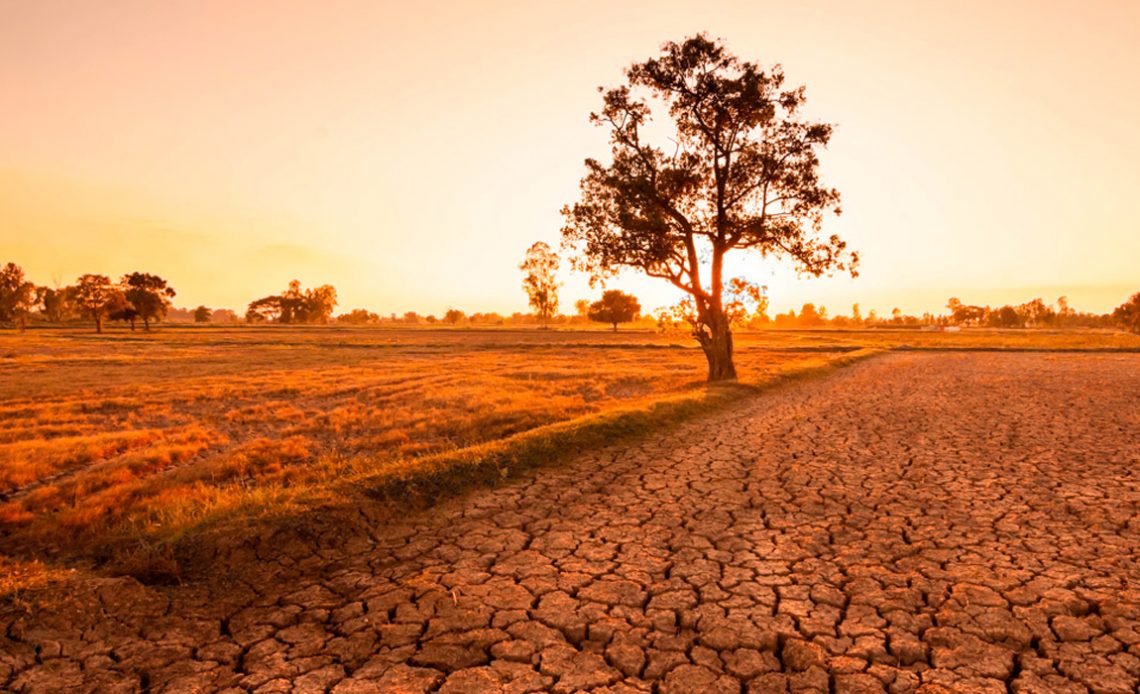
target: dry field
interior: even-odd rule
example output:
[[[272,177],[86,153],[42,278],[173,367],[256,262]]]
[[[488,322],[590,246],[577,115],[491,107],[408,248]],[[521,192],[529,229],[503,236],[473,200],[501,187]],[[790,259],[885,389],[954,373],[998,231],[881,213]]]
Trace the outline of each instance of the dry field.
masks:
[[[942,353],[894,353],[731,405],[646,439],[590,450],[506,485],[484,488],[395,519],[369,497],[319,515],[305,533],[283,525],[264,544],[245,546],[244,576],[227,573],[179,587],[147,586],[125,577],[70,582],[54,592],[60,598],[0,610],[0,690],[18,692],[536,692],[659,692],[1076,693],[1131,694],[1140,686],[1140,436],[1134,395],[1140,388],[1140,354]]]
[[[597,426],[591,439],[575,440],[575,423],[606,412],[645,411],[652,403],[705,394],[703,357],[687,338],[643,332],[574,331],[164,326],[150,335],[116,330],[101,336],[69,328],[0,336],[0,558],[88,560],[151,564],[154,554],[189,531],[232,514],[289,513],[292,500],[345,479],[414,473],[418,466],[453,451],[482,456],[481,446],[556,425],[560,446],[598,443]],[[1140,338],[1112,332],[972,331],[950,333],[872,330],[745,333],[738,337],[738,364],[744,383],[762,384],[843,358],[860,348],[1138,349]],[[529,453],[541,459],[550,447]]]
[[[169,537],[236,506],[273,505],[284,489],[292,494],[348,475],[366,473],[497,440],[548,425],[618,408],[640,407],[659,398],[703,391],[703,357],[683,338],[642,333],[440,330],[209,328],[167,326],[149,335],[115,332],[101,336],[73,330],[42,330],[0,338],[0,555],[45,558],[85,556],[106,559],[109,551]],[[757,382],[844,355],[852,346],[811,335],[775,334],[742,338],[738,364],[745,379]]]

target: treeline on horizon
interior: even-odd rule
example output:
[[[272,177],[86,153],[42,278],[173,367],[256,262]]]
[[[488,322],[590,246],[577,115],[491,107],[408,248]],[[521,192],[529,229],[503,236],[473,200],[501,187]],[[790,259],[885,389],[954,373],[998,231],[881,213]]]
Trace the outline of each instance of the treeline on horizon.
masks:
[[[666,330],[683,326],[674,306],[643,314],[636,298],[616,290],[607,290],[599,301],[577,300],[574,314],[473,312],[452,308],[439,317],[410,311],[383,315],[360,308],[336,315],[337,291],[331,284],[305,289],[294,279],[283,292],[251,301],[244,316],[225,308],[175,308],[171,303],[177,292],[160,276],[140,271],[124,275],[116,282],[104,274],[82,274],[71,286],[40,286],[26,280],[22,268],[10,262],[0,268],[0,322],[21,329],[32,323],[64,324],[82,321],[93,324],[99,333],[108,321],[122,322],[134,330],[139,322],[149,331],[151,323],[160,321],[232,324],[459,325],[501,326],[611,324],[616,331],[619,323],[632,323],[642,327]],[[734,324],[737,328],[762,329],[895,327],[899,328],[976,327],[1001,328],[1119,328],[1140,333],[1140,291],[1108,314],[1076,311],[1063,296],[1048,305],[1039,297],[1022,304],[992,307],[965,304],[954,296],[947,301],[947,314],[906,315],[896,308],[887,316],[880,316],[873,309],[863,316],[858,303],[853,305],[849,315],[831,315],[825,307],[806,302],[800,309],[769,315],[766,295],[752,305],[752,311],[736,317]]]

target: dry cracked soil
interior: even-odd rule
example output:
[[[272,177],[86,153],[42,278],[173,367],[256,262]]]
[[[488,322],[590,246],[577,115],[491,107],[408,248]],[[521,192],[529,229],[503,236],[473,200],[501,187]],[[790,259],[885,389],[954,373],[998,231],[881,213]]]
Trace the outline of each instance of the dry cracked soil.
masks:
[[[1140,680],[1140,355],[946,354],[893,354],[774,391],[639,443],[583,454],[568,466],[539,470],[528,480],[473,492],[394,522],[359,523],[306,541],[282,541],[249,560],[256,569],[243,578],[167,588],[144,586],[125,578],[90,579],[55,608],[1,615],[0,687],[15,692],[534,692],[1086,692],[1129,694]]]

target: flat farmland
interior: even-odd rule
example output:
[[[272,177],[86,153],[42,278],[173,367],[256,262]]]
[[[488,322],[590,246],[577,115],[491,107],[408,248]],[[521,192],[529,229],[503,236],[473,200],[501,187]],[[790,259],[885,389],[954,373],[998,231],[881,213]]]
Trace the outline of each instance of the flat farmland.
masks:
[[[140,541],[157,531],[178,532],[215,512],[274,490],[297,490],[351,474],[495,441],[552,424],[704,390],[704,358],[688,339],[644,332],[276,328],[206,328],[166,326],[150,334],[117,331],[102,335],[70,330],[46,330],[0,337],[0,546],[6,554],[46,558],[98,553],[102,546]],[[841,357],[858,347],[846,339],[805,334],[742,335],[737,359],[743,380],[757,383]]]
[[[0,606],[0,690],[23,692],[93,691],[558,692],[886,692],[907,694],[1081,692],[1129,694],[1140,686],[1140,492],[1136,393],[1140,385],[1140,354],[893,352],[753,397],[636,441],[581,452],[513,482],[484,488],[393,518],[374,499],[362,498],[351,513],[320,514],[316,532],[279,532],[246,553],[245,574],[170,586],[143,585],[127,576],[71,582],[47,601]]]

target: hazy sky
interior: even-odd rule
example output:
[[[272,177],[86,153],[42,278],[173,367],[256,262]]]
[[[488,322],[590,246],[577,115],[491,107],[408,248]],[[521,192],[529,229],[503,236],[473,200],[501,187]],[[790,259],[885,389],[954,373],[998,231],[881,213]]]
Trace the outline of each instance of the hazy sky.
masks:
[[[559,242],[560,206],[575,199],[584,157],[604,154],[604,135],[586,122],[600,101],[595,87],[620,83],[624,66],[654,54],[661,43],[706,30],[747,60],[783,64],[790,81],[807,85],[809,114],[838,124],[822,172],[844,195],[844,215],[828,224],[864,256],[860,279],[809,280],[757,259],[732,268],[768,285],[777,310],[814,300],[842,313],[858,300],[868,310],[939,311],[950,294],[969,302],[994,303],[1068,294],[1077,308],[1107,311],[1140,284],[1140,2],[849,2],[591,2],[105,1],[0,0],[0,262],[16,261],[39,283],[70,282],[81,272],[156,271],[178,288],[177,304],[243,307],[249,300],[283,289],[289,279],[337,285],[343,310],[361,306],[377,311],[526,310],[517,264],[532,241]],[[628,278],[612,285],[634,290],[649,308],[668,302],[673,295],[655,282]],[[563,306],[590,293],[581,279],[567,275]]]

